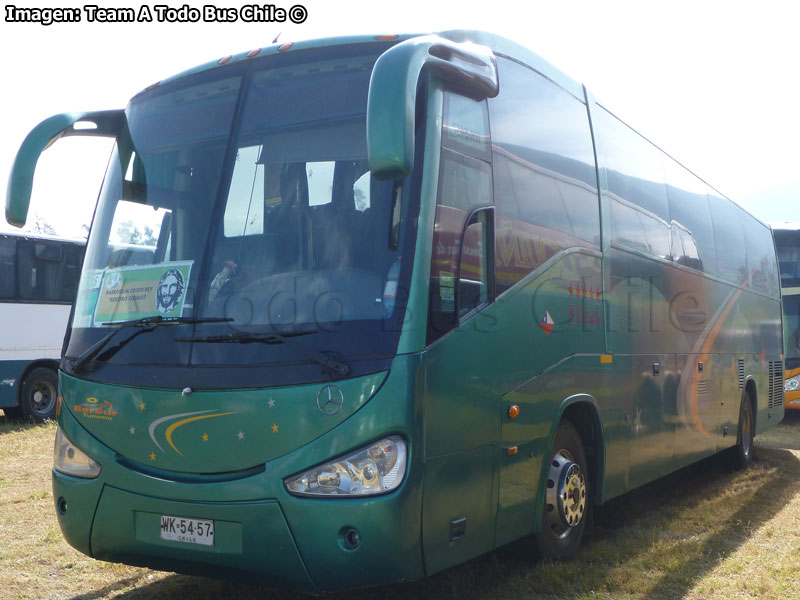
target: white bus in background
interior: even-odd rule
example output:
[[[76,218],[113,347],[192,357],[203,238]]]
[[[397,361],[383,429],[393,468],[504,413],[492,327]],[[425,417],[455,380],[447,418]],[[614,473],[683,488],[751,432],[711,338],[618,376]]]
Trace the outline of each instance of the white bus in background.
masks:
[[[0,407],[7,417],[23,417],[41,420],[55,416],[58,391],[58,363],[71,306],[76,295],[86,242],[59,239],[50,237],[0,233]]]

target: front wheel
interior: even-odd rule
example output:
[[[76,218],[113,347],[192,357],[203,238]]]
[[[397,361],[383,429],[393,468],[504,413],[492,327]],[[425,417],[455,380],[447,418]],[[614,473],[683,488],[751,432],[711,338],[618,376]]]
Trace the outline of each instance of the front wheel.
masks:
[[[536,535],[536,545],[542,558],[559,561],[570,560],[575,556],[584,532],[590,508],[590,501],[587,464],[581,439],[573,424],[565,419],[559,425],[554,440],[546,482],[545,497],[541,529]]]
[[[20,407],[24,416],[39,421],[55,417],[57,399],[58,381],[56,371],[46,367],[38,367],[31,370],[24,379],[21,390]]]

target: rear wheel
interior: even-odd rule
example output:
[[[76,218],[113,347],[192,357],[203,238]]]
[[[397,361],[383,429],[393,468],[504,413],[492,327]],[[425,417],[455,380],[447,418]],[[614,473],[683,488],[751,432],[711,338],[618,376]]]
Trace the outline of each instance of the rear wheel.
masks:
[[[755,422],[753,408],[749,393],[745,393],[743,397],[740,409],[740,414],[736,446],[730,450],[732,464],[735,468],[740,469],[746,467],[752,462],[754,455],[754,430]]]
[[[541,529],[536,535],[536,545],[541,556],[546,559],[562,561],[572,559],[576,554],[586,526],[590,505],[587,464],[581,439],[573,424],[565,419],[559,425],[554,440],[546,482],[544,506]]]
[[[30,371],[23,382],[21,392],[20,407],[24,416],[39,421],[55,417],[58,383],[56,371],[46,367],[37,367]]]

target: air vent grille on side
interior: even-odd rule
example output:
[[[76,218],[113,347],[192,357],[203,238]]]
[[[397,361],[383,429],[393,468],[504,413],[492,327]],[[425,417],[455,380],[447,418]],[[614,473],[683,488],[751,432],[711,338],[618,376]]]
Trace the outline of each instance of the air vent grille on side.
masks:
[[[738,386],[740,390],[744,387],[745,374],[744,367],[744,359],[738,359]]]
[[[769,408],[780,406],[784,403],[784,388],[783,365],[782,361],[770,361],[769,366],[769,399],[768,404]]]

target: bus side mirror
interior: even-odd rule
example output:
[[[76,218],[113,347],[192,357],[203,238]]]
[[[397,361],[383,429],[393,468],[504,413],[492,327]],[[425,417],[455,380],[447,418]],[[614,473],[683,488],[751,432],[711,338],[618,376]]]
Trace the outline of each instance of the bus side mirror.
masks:
[[[367,144],[370,169],[375,178],[381,180],[399,179],[411,173],[414,161],[414,133],[417,84],[422,71],[426,69],[441,77],[451,89],[476,100],[497,96],[499,87],[496,60],[492,51],[487,47],[472,43],[457,43],[435,35],[430,35],[410,39],[393,46],[378,58],[373,69],[370,82],[367,109]]]
[[[6,202],[6,221],[17,227],[24,227],[26,220],[30,202],[34,173],[40,154],[61,137],[80,136],[116,137],[124,124],[124,110],[118,110],[75,113],[65,113],[53,116],[40,123],[26,136],[15,158],[8,182]]]

